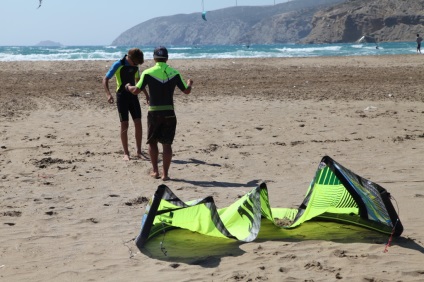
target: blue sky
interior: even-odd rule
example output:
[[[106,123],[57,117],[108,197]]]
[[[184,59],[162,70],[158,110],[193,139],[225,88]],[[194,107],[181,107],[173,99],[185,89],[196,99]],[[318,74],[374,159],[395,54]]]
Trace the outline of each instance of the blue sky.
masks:
[[[110,0],[43,0],[41,8],[37,9],[40,0],[1,0],[0,33],[0,46],[29,45],[35,45],[41,41],[48,40],[58,42],[64,45],[108,45],[123,32],[136,25],[152,18],[177,14],[202,12],[202,0],[167,0],[153,1],[119,0],[114,1]],[[204,0],[205,10],[214,10],[238,5],[239,6],[272,5],[285,2],[288,0]]]

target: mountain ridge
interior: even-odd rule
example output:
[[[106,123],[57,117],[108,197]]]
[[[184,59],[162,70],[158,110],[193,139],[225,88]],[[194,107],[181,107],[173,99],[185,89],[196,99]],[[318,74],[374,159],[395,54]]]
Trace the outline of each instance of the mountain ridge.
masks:
[[[422,11],[424,0],[409,1],[405,0],[294,0],[289,2],[266,6],[237,6],[206,12],[207,21],[202,20],[201,13],[181,14],[154,18],[139,24],[125,31],[111,43],[116,46],[151,45],[214,45],[237,44],[313,43],[342,43],[353,42],[364,36],[371,42],[382,41],[412,41],[414,35],[424,29],[424,15]]]
[[[295,25],[300,27],[306,23],[311,21],[313,13],[325,7],[346,1],[347,0],[296,0],[290,2],[273,5],[263,6],[241,6],[225,8],[217,10],[208,11],[206,15],[207,21],[203,20],[200,13],[183,14],[154,18],[139,24],[127,30],[117,37],[112,43],[112,45],[120,46],[143,45],[186,45],[239,44],[248,42],[253,43],[277,43],[294,42],[298,40],[299,36],[292,32],[287,37],[285,32],[281,32],[278,25],[271,30],[274,32],[268,32],[266,36],[260,36],[262,27],[271,25],[262,23],[267,22],[272,17],[289,13],[295,13],[298,17]]]

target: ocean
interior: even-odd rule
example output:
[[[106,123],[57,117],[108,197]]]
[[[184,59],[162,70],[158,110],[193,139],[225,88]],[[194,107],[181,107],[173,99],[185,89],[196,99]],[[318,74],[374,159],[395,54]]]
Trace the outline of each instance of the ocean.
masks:
[[[204,59],[227,58],[261,58],[284,57],[311,57],[334,56],[358,56],[381,55],[416,54],[416,42],[384,42],[377,45],[373,43],[306,44],[284,44],[262,45],[253,45],[249,46],[243,45],[179,46],[165,46],[168,48],[170,59]],[[74,46],[52,47],[28,46],[0,46],[0,61],[65,61],[88,60],[115,60],[122,57],[130,47],[138,47],[145,53],[145,59],[152,59],[152,55],[154,47],[150,46],[133,46],[129,47],[105,46]]]

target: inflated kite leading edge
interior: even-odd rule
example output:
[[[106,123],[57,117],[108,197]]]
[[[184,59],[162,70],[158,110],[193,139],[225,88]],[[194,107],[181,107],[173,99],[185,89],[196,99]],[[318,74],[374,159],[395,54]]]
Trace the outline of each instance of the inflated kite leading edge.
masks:
[[[360,226],[394,236],[400,236],[404,230],[397,213],[391,203],[390,194],[383,187],[359,176],[341,165],[326,155],[320,163],[303,201],[297,209],[289,208],[271,208],[269,202],[268,191],[265,183],[252,190],[230,206],[218,210],[212,197],[185,202],[181,200],[165,185],[160,185],[150,201],[142,218],[141,230],[136,239],[136,245],[140,250],[149,239],[166,231],[176,228],[182,228],[210,236],[230,238],[246,242],[253,241],[258,236],[262,217],[270,220],[277,226],[288,229],[293,228],[308,220],[323,220],[348,223]]]

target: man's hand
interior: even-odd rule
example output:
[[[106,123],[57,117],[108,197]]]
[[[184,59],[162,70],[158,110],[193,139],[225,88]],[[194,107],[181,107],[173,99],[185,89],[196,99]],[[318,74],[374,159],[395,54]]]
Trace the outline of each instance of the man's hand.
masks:
[[[190,94],[192,89],[193,80],[192,79],[188,79],[187,82],[187,87],[183,92],[183,93],[188,94]]]
[[[114,101],[113,97],[110,93],[107,98],[107,101],[111,104],[115,103],[114,102]]]
[[[187,82],[187,86],[191,87],[193,83],[193,80],[192,79],[188,79]]]
[[[147,105],[150,105],[150,98],[148,93],[146,89],[143,89],[142,91],[145,95]]]

